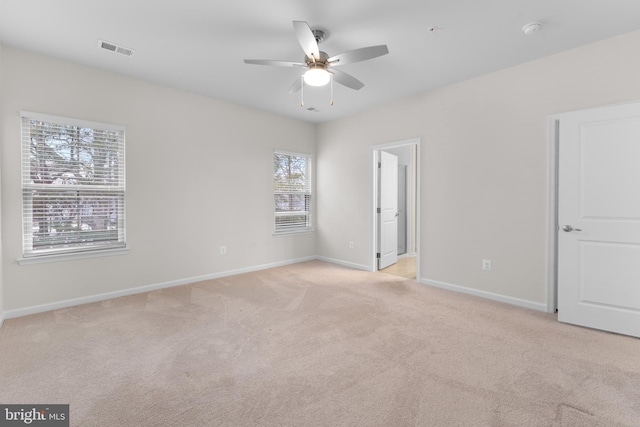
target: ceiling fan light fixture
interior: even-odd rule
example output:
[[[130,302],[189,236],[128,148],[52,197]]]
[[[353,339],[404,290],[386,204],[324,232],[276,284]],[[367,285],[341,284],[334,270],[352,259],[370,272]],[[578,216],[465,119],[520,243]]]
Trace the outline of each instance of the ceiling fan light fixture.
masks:
[[[311,68],[305,72],[304,77],[304,82],[311,86],[323,86],[330,82],[330,73],[323,68],[318,67],[316,68]]]

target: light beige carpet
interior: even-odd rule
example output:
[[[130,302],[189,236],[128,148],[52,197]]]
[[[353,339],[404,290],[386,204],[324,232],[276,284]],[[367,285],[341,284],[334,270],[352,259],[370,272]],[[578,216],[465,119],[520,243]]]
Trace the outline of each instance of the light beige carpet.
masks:
[[[363,272],[314,261],[80,306],[6,321],[0,335],[0,403],[70,403],[72,426],[628,426],[640,426],[640,340],[558,323],[555,316],[424,286],[415,281],[384,274]]]

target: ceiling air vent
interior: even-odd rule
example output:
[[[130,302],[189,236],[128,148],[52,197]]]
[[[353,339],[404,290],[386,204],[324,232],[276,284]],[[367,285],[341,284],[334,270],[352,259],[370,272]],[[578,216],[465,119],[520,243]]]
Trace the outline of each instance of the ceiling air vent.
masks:
[[[133,56],[135,51],[133,49],[122,46],[109,42],[100,39],[98,44],[100,48],[129,57]]]

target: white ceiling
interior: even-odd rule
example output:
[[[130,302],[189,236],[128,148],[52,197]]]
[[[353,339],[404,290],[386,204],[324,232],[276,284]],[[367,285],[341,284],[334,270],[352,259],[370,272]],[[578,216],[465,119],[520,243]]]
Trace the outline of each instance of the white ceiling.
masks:
[[[0,0],[0,40],[2,44],[32,51],[299,119],[318,123],[339,118],[401,98],[430,90],[640,28],[640,0],[276,0]],[[288,89],[300,74],[300,69],[247,65],[243,58],[303,61],[304,55],[294,35],[292,20],[307,21],[311,28],[323,29],[329,35],[319,48],[331,55],[371,45],[387,44],[390,54],[364,62],[343,65],[341,69],[362,81],[366,86],[357,92],[336,84],[334,88],[334,106],[329,105],[330,87],[305,89],[305,108],[300,108],[300,94],[289,94]],[[97,48],[99,39],[135,49],[135,55],[130,58]],[[542,21],[542,30],[527,37],[520,28],[533,21]]]

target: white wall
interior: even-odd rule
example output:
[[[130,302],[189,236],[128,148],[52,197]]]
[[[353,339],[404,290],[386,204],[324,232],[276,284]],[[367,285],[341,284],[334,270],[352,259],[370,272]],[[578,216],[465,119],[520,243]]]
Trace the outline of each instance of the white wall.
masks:
[[[267,265],[282,263],[315,255],[315,233],[284,237],[273,237],[273,184],[272,153],[275,148],[315,154],[315,126],[161,86],[68,63],[4,46],[1,53],[2,115],[2,244],[2,279],[4,286],[4,308],[15,313],[28,307],[58,303],[62,301]],[[21,255],[20,110],[126,125],[127,220],[127,240],[131,251],[127,255],[22,266],[15,262]],[[227,245],[228,255],[219,255],[220,245]]]
[[[640,99],[640,55],[640,32],[634,32],[414,97],[338,121],[315,126],[207,98],[5,47],[0,50],[1,229],[0,305],[11,314],[32,306],[53,304],[74,299],[268,265],[316,255],[356,266],[372,268],[372,145],[421,137],[421,182],[420,253],[421,281],[462,287],[544,307],[547,285],[549,141],[548,116],[561,112]],[[20,132],[19,113],[19,109],[117,124],[127,126],[127,199],[128,255],[25,266],[19,266],[15,260],[21,256]],[[278,238],[272,236],[272,150],[277,148],[316,154],[317,233]],[[493,271],[481,272],[480,259],[492,259]],[[220,244],[229,247],[227,256],[217,254]]]
[[[548,259],[549,116],[561,112],[640,99],[640,35],[638,31],[552,56],[407,99],[345,119],[320,125],[318,129],[318,231],[317,251],[320,256],[371,267],[372,193],[370,146],[415,137],[421,137],[421,212],[420,261],[422,281],[442,285],[463,287],[470,291],[500,296],[542,309],[546,303]],[[492,259],[492,272],[481,271],[481,259]],[[355,240],[355,249],[348,249],[348,240]]]
[[[0,150],[0,260],[2,259],[3,246],[2,227],[2,165],[1,161],[2,157],[2,150]],[[4,318],[4,295],[3,276],[4,278],[3,269],[3,263],[0,262],[0,327],[2,326]],[[2,70],[2,53],[3,47],[0,42],[0,99],[3,99]],[[0,149],[3,145],[3,120],[0,118]],[[0,116],[2,113],[2,105],[0,102]]]

